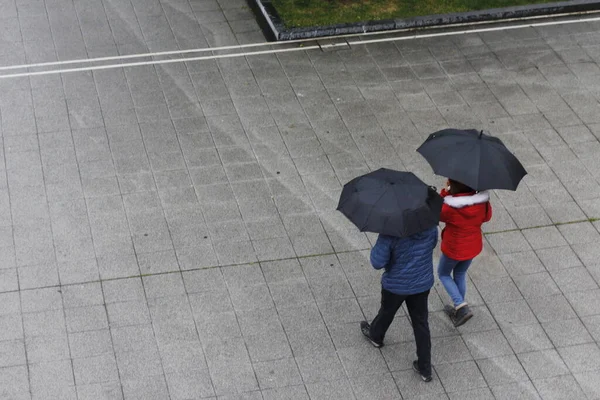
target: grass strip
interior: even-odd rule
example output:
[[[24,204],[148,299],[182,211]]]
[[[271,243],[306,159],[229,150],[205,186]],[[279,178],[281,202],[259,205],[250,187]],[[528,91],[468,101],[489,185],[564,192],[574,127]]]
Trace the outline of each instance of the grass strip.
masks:
[[[299,27],[322,26],[378,20],[395,19],[400,19],[437,14],[444,14],[534,4],[540,4],[553,2],[546,0],[270,0],[287,28]]]

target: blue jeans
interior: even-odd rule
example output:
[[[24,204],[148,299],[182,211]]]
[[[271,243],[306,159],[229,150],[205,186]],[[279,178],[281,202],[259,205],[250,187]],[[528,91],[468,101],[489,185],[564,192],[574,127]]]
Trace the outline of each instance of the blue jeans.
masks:
[[[439,278],[453,302],[455,307],[460,305],[465,302],[466,288],[467,280],[466,282],[467,271],[472,262],[472,259],[468,260],[460,261],[452,259],[442,254],[438,267],[438,276]]]

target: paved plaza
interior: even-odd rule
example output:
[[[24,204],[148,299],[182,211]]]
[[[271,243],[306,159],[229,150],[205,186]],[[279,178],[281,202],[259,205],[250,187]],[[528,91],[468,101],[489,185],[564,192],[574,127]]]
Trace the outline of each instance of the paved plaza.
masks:
[[[600,399],[600,46],[600,21],[574,23],[256,55],[0,79],[0,400],[166,400],[217,399],[221,400],[538,399]],[[379,273],[370,268],[367,256],[376,236],[361,233],[335,210],[342,185],[353,177],[381,167],[412,171],[438,188],[443,182],[415,150],[431,132],[445,127],[485,129],[503,140],[530,172],[517,191],[493,193],[494,218],[485,227],[485,248],[470,270],[468,298],[476,317],[456,330],[442,311],[449,298],[438,281],[430,297],[434,380],[424,384],[410,367],[416,351],[406,311],[399,312],[382,349],[375,349],[360,335],[359,322],[374,317],[380,301]],[[57,64],[28,69],[5,69],[15,65],[264,42],[264,38],[244,0],[0,0],[0,75],[85,67],[89,64]],[[178,58],[174,55],[105,61],[93,65]],[[237,53],[268,49],[231,49]],[[271,48],[298,48],[288,44]]]

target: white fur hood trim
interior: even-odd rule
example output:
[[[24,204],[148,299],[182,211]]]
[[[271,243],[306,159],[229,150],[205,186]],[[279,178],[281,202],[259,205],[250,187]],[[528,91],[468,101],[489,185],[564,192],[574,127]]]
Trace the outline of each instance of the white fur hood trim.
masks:
[[[444,203],[454,208],[461,208],[472,205],[485,203],[489,201],[489,192],[483,191],[473,195],[467,196],[453,196],[449,195],[444,197]]]

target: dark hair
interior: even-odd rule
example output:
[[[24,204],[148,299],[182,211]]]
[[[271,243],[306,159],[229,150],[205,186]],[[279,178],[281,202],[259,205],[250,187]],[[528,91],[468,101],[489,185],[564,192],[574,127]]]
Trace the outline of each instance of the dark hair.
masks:
[[[450,186],[449,194],[452,195],[475,192],[475,190],[464,184],[460,182],[450,179],[449,178]]]

